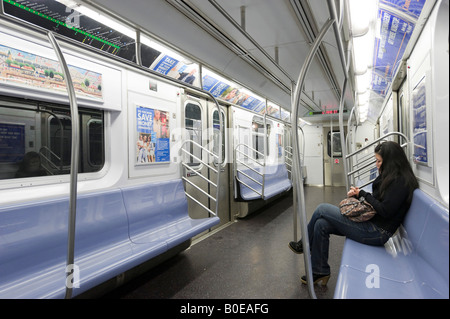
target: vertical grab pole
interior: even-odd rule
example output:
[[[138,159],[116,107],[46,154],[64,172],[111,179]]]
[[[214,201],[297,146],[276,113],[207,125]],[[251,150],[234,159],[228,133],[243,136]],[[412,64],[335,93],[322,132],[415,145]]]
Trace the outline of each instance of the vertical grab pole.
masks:
[[[264,137],[263,141],[264,149],[264,164],[263,168],[262,185],[262,198],[264,201],[265,185],[265,178],[266,172],[267,156],[268,154],[267,149],[268,145],[267,140],[267,122],[266,118],[267,114],[267,108],[266,106],[266,111],[264,115]],[[266,101],[266,105],[268,105],[267,100]]]
[[[344,164],[344,171],[346,175],[348,172],[348,163],[346,159],[347,152],[347,148],[345,143],[345,139],[343,119],[344,97],[348,82],[348,73],[350,64],[348,62],[351,55],[348,55],[346,63],[346,59],[339,29],[342,22],[342,13],[339,18],[337,15],[335,1],[333,0],[327,0],[328,7],[331,19],[337,21],[333,27],[341,63],[345,78],[341,95],[339,110],[339,122],[341,142],[342,156]],[[340,1],[341,13],[343,12],[343,3],[344,2]],[[346,176],[346,186],[349,190],[349,181]],[[338,22],[337,19],[341,19]]]
[[[79,129],[78,108],[75,91],[67,63],[61,50],[52,32],[48,32],[48,37],[54,49],[60,63],[64,76],[69,98],[71,114],[72,132],[71,159],[70,182],[69,214],[68,227],[68,248],[66,266],[66,289],[65,298],[70,299],[72,295],[73,284],[67,282],[68,277],[71,273],[72,267],[74,263],[75,225],[76,219],[77,182],[79,150]]]
[[[218,166],[217,178],[216,183],[217,181],[216,196],[216,204],[215,208],[216,216],[219,216],[219,209],[220,187],[220,179],[222,164],[223,164],[222,159],[222,138],[224,127],[224,120],[222,116],[222,112],[220,104],[218,102],[212,94],[208,92],[209,95],[212,99],[215,104],[216,108],[218,112],[219,120],[219,128],[218,151],[217,168]],[[213,125],[213,131],[214,129],[214,123]],[[213,140],[214,142],[214,137]]]
[[[323,38],[329,29],[333,24],[335,20],[329,18],[322,28],[311,49],[307,58],[302,67],[294,93],[294,102],[292,106],[292,129],[296,128],[293,137],[293,144],[294,148],[293,157],[294,161],[293,170],[295,177],[293,181],[295,184],[295,190],[294,197],[297,196],[298,200],[297,202],[300,209],[301,216],[300,220],[302,235],[304,255],[306,274],[309,292],[311,297],[315,300],[317,298],[315,294],[312,273],[310,251],[308,234],[306,217],[306,213],[303,184],[302,171],[298,166],[300,162],[299,145],[299,140],[297,131],[298,125],[298,110],[301,92],[306,76],[312,61],[321,43]]]
[[[344,97],[347,86],[348,80],[349,79],[345,78],[342,91],[339,110],[339,121],[340,133],[341,143],[342,157],[344,165],[344,169],[345,175],[346,175],[349,170],[348,167],[349,166],[346,157],[348,152],[347,149],[347,144],[345,140],[344,127],[343,111],[344,107]],[[349,177],[345,176],[346,187],[347,190],[350,189]]]
[[[293,231],[294,235],[293,237],[296,242],[298,241],[298,215],[296,190],[297,188],[295,181],[294,183],[294,179],[295,177],[294,172],[296,165],[295,166],[294,148],[292,148],[292,154],[291,161],[292,165],[291,170],[291,179],[293,186]],[[292,136],[291,142],[292,146],[294,144],[293,135],[298,133],[296,128],[295,128],[291,125],[291,138]],[[295,92],[295,84],[293,81],[291,84],[291,92]],[[291,96],[291,100],[292,108],[294,105],[294,94],[292,94]],[[291,124],[292,124],[293,115],[291,111]]]

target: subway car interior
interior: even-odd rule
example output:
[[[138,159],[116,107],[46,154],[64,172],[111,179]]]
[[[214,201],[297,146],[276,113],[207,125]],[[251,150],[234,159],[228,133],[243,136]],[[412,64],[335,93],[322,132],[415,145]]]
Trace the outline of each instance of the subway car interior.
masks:
[[[449,299],[449,0],[440,0],[96,0],[0,0],[0,299],[164,299],[197,300],[172,310],[176,314],[267,314],[270,310],[268,299]],[[382,191],[387,154],[384,163],[377,157],[384,143],[397,144],[418,184],[411,191],[406,211],[393,232],[380,228],[387,237],[383,244],[366,244],[338,231],[329,236],[328,262],[330,274],[317,274],[317,252],[313,247],[310,223],[323,203],[337,207],[354,187],[394,210]],[[235,300],[209,309],[200,299]],[[376,226],[375,219],[358,224]],[[301,252],[291,245],[302,242]],[[377,217],[383,214],[374,204]]]

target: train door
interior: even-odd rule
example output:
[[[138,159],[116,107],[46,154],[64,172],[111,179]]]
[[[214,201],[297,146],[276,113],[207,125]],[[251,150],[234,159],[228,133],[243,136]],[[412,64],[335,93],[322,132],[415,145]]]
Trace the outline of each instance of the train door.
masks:
[[[185,94],[182,105],[183,105],[182,113],[184,116],[184,133],[183,142],[186,143],[184,148],[189,152],[189,155],[183,154],[184,160],[188,167],[185,175],[189,183],[185,183],[186,192],[196,199],[198,202],[206,207],[209,207],[209,198],[203,193],[209,193],[209,188],[208,183],[202,176],[208,176],[208,168],[202,162],[208,162],[207,154],[198,146],[207,147],[207,137],[205,135],[207,131],[207,103],[205,99],[200,98]],[[195,219],[209,217],[209,213],[200,205],[192,200],[188,198],[188,209],[190,217]]]
[[[340,132],[338,131],[331,130],[330,127],[324,127],[324,138],[326,139],[324,145],[324,164],[325,186],[345,186],[345,176],[342,153]]]
[[[219,208],[218,216],[221,221],[217,228],[227,223],[231,220],[230,211],[230,157],[228,135],[228,108],[222,106],[221,110],[222,116],[222,121],[224,128],[222,131],[222,157],[220,161],[220,181]],[[214,102],[208,100],[208,122],[210,128],[213,128],[212,135],[212,139],[210,136],[210,145],[214,145],[214,149],[210,149],[216,154],[218,154],[219,124],[220,123],[218,113],[219,113]],[[210,169],[209,173],[210,178],[213,182],[217,180],[216,173]],[[214,197],[216,196],[216,189],[210,185],[210,195]],[[216,170],[219,170],[218,166],[218,161],[214,159],[213,166]],[[210,209],[214,211],[215,209],[215,205],[214,201],[210,201]]]

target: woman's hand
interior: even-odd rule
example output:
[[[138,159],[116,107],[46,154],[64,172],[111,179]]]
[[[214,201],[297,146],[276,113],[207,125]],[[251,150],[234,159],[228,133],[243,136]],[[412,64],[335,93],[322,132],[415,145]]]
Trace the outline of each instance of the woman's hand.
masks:
[[[359,195],[360,189],[357,187],[355,187],[351,186],[351,187],[347,194],[348,197],[358,197]]]

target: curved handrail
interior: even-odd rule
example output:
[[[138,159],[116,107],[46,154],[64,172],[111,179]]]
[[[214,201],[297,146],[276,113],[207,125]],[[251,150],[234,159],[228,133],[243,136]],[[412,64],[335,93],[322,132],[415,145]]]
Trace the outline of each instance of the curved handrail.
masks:
[[[180,152],[183,152],[189,156],[193,157],[200,163],[204,165],[210,169],[219,176],[219,170],[213,167],[184,148],[188,143],[190,143],[196,146],[213,157],[218,160],[219,156],[198,143],[192,140],[187,140],[182,143],[180,148]],[[217,179],[217,184],[211,181],[209,178],[204,176],[198,171],[186,164],[182,162],[182,166],[191,171],[195,173],[209,184],[216,188],[216,191],[219,187],[219,179]],[[183,176],[182,175],[182,180],[186,182],[195,188],[210,199],[217,203],[217,195],[215,198],[192,182]],[[196,203],[208,212],[212,214],[217,217],[218,215],[218,208],[217,204],[215,212],[214,212],[185,191],[185,195]]]
[[[261,173],[237,158],[236,153],[240,153],[242,155],[246,158],[251,160],[265,169],[266,163],[266,158],[264,154],[242,142],[235,147],[234,152],[234,176],[237,181],[250,189],[259,195],[264,199],[265,177],[265,172]],[[238,163],[242,164],[254,172],[262,177],[262,183],[256,180],[247,174],[242,171],[238,169]],[[252,180],[256,183],[262,187],[261,192],[260,192],[239,179],[237,172],[239,172],[243,175]],[[242,146],[251,151],[255,152],[260,155],[264,157],[264,162],[262,163],[256,159],[249,155],[239,150]]]
[[[407,136],[404,134],[400,132],[391,132],[375,140],[364,147],[352,153],[345,156],[346,160],[347,159],[350,157],[362,152],[371,146],[378,143],[379,142],[386,139],[386,138],[390,136],[397,135],[403,138],[407,141],[407,143],[400,145],[403,147],[407,146],[409,144],[409,140]]]
[[[304,252],[305,267],[309,292],[312,298],[316,299],[314,288],[311,263],[310,251],[306,218],[306,211],[303,184],[301,181],[303,180],[302,172],[299,168],[300,158],[298,133],[293,134],[294,156],[294,166],[293,164],[295,178],[293,180],[295,188],[294,196],[297,196],[299,205],[301,208],[299,212],[301,216],[300,221],[302,233]],[[323,38],[335,21],[334,19],[328,19],[322,28],[313,45],[310,50],[309,54],[302,67],[295,89],[292,110],[292,128],[298,128],[298,110],[300,99],[300,93],[304,83],[308,70],[315,55],[321,44]],[[295,215],[297,209],[295,207],[294,213]]]
[[[360,149],[352,153],[345,156],[345,160],[351,160],[351,158],[370,148],[374,145],[379,143],[379,142],[384,140],[390,136],[399,136],[403,138],[406,142],[400,145],[402,148],[407,147],[410,143],[408,137],[404,134],[400,132],[391,132],[377,139]],[[346,170],[346,180],[348,184],[352,184],[350,182],[351,176],[355,174],[360,172],[360,171],[369,167],[375,163],[375,161],[369,161],[369,159],[365,159],[362,163],[358,163],[359,167],[353,170],[353,166],[351,171]],[[362,188],[373,182],[373,179],[357,187]]]
[[[79,136],[79,127],[78,106],[75,91],[69,69],[61,49],[54,36],[52,31],[48,31],[48,37],[60,62],[64,76],[69,97],[72,126],[71,166],[70,173],[70,186],[69,209],[68,238],[68,249],[66,265],[66,274],[71,275],[67,272],[74,263],[75,228],[76,214],[77,184],[79,148],[80,137]],[[72,297],[72,285],[67,285],[66,281],[66,289],[65,298],[68,299]]]

